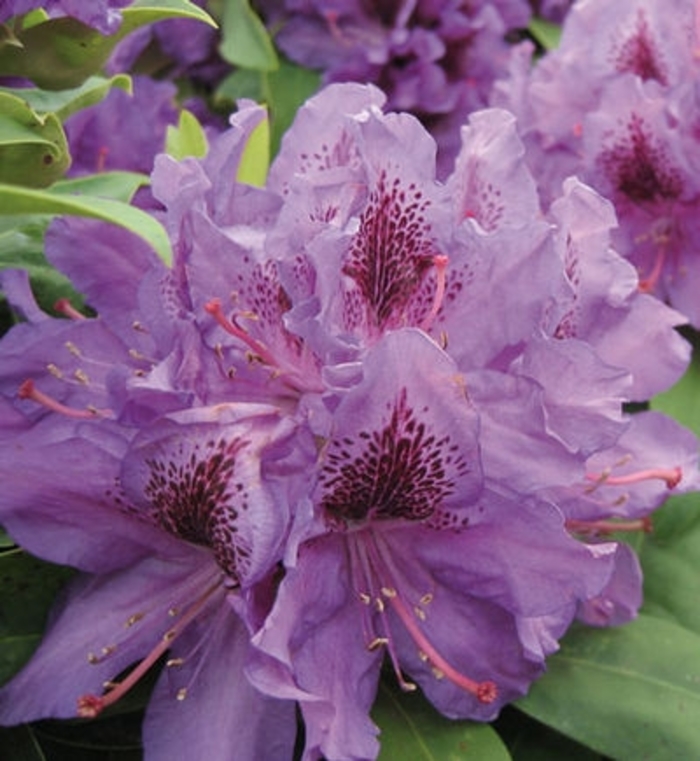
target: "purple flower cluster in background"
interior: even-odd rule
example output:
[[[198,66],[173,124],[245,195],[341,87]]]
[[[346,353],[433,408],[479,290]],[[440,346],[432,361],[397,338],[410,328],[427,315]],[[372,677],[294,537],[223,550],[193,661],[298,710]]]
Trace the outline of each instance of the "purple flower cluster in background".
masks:
[[[564,23],[561,44],[533,66],[528,44],[516,53],[509,78],[499,84],[492,102],[511,109],[518,117],[520,131],[527,146],[530,165],[545,200],[557,195],[563,179],[574,173],[613,202],[620,223],[612,238],[617,250],[639,269],[642,290],[653,293],[682,311],[696,328],[700,325],[699,276],[695,246],[700,230],[697,145],[700,114],[697,93],[700,74],[697,5],[687,0],[633,0],[623,3],[588,0],[575,4]]]
[[[301,108],[262,189],[234,181],[250,135],[264,117],[262,108],[243,102],[227,131],[213,139],[206,159],[157,157],[152,182],[176,255],[170,269],[127,233],[91,221],[54,221],[46,241],[49,261],[71,278],[98,316],[86,317],[64,303],[61,318],[40,311],[21,272],[5,271],[1,285],[25,320],[2,340],[0,523],[32,553],[85,571],[64,598],[35,657],[0,693],[0,722],[10,724],[47,716],[94,716],[118,699],[168,652],[143,724],[147,758],[195,757],[288,759],[295,742],[297,703],[305,723],[305,759],[375,759],[378,729],[369,717],[384,661],[406,691],[418,687],[445,716],[486,721],[529,688],[573,620],[606,627],[633,619],[641,603],[641,572],[632,548],[610,537],[614,531],[641,531],[668,493],[697,489],[697,439],[657,411],[625,412],[625,403],[645,400],[673,384],[688,366],[689,346],[674,329],[686,318],[639,288],[637,271],[611,247],[617,221],[611,204],[578,179],[569,178],[542,203],[512,114],[499,108],[477,111],[462,128],[456,163],[440,181],[434,140],[413,115],[387,112],[397,104],[371,85],[334,84]],[[442,3],[417,3],[421,12],[439,20]]]
[[[332,0],[265,0],[259,3],[267,12],[271,28],[280,28],[275,38],[278,45],[291,59],[305,66],[322,70],[325,83],[350,81],[374,83],[386,93],[388,109],[410,112],[419,117],[439,142],[439,175],[447,177],[459,148],[459,129],[471,111],[485,106],[494,81],[505,74],[511,49],[506,37],[509,31],[526,27],[532,12],[527,0],[509,0],[466,2],[445,2],[441,0],[418,0],[414,2],[339,2]]]

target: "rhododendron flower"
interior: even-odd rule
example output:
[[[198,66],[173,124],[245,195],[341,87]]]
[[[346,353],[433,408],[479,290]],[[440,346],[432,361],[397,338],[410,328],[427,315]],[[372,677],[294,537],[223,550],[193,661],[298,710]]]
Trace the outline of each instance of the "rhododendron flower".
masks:
[[[262,188],[235,181],[249,138],[264,110],[245,102],[204,159],[158,157],[151,180],[175,253],[168,270],[122,232],[94,236],[92,223],[54,223],[46,242],[50,257],[85,293],[99,318],[55,320],[38,311],[18,274],[6,276],[8,292],[30,324],[17,326],[3,342],[5,429],[31,443],[13,451],[13,472],[24,462],[48,476],[53,466],[43,447],[73,440],[107,462],[85,496],[73,478],[65,520],[74,565],[105,574],[103,513],[116,522],[128,548],[111,572],[129,575],[136,558],[176,568],[171,553],[195,554],[207,570],[190,578],[184,623],[169,636],[175,644],[232,609],[238,666],[256,689],[259,721],[298,702],[305,725],[304,759],[375,759],[378,730],[368,717],[385,660],[403,690],[420,688],[440,711],[451,717],[491,720],[505,703],[525,693],[574,619],[601,626],[622,623],[636,615],[641,599],[641,574],[634,552],[609,537],[613,530],[641,530],[670,490],[697,489],[697,441],[693,435],[658,413],[627,414],[624,405],[669,387],[686,368],[690,348],[674,329],[683,317],[639,290],[636,271],[609,245],[615,220],[611,205],[577,179],[568,180],[543,211],[512,114],[498,108],[477,112],[462,129],[459,156],[445,182],[438,180],[435,141],[413,115],[384,112],[384,95],[372,85],[340,84],[327,87],[301,108]],[[61,489],[39,500],[15,479],[16,494],[0,513],[17,540],[59,562],[72,561],[44,543],[64,501]],[[95,687],[82,688],[84,712],[126,687],[117,685],[95,699]],[[79,505],[97,503],[100,520],[90,522]],[[160,642],[137,658],[156,659],[167,646]],[[184,606],[171,577],[164,596]],[[47,642],[61,642],[68,611]],[[181,667],[179,650],[162,680]],[[175,711],[157,695],[154,711]],[[224,581],[209,594],[209,573]],[[31,663],[17,680],[37,678]],[[129,527],[144,524],[149,533],[134,535]],[[226,703],[216,681],[213,700]],[[82,551],[96,566],[78,563]]]
[[[515,110],[530,157],[530,163],[546,202],[557,195],[563,178],[574,173],[613,202],[620,227],[613,233],[613,245],[638,268],[641,289],[665,300],[685,314],[694,327],[700,324],[697,294],[699,278],[693,242],[697,238],[700,191],[696,178],[698,48],[696,3],[691,0],[676,0],[672,3],[644,0],[617,5],[595,0],[577,4],[566,17],[560,46],[531,67],[527,50],[519,51],[509,79],[498,84],[492,102]],[[597,45],[589,46],[594,35]]]

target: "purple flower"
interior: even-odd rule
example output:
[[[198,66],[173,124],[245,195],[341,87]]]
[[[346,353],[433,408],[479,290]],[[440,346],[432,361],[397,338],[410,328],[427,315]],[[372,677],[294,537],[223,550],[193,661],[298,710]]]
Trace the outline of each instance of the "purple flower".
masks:
[[[3,370],[0,405],[3,493],[0,502],[0,521],[16,540],[37,556],[84,571],[55,609],[44,640],[27,666],[0,691],[0,723],[13,724],[43,717],[93,716],[120,699],[163,655],[167,658],[143,721],[146,758],[169,758],[180,754],[229,759],[233,747],[241,758],[288,759],[297,729],[293,704],[263,696],[243,676],[249,653],[249,628],[256,629],[273,602],[279,564],[284,557],[311,452],[302,428],[276,405],[248,404],[222,394],[217,365],[198,361],[197,346],[204,340],[189,316],[185,295],[174,276],[133,235],[86,221],[55,222],[47,237],[48,257],[75,281],[99,316],[88,319],[63,304],[59,310],[73,319],[57,319],[42,312],[33,301],[26,277],[12,270],[2,274],[4,291],[27,321],[13,328],[0,342]],[[132,665],[124,679],[112,681]]]
[[[285,3],[267,2],[270,26],[281,28],[275,39],[283,51],[293,60],[303,65],[323,71],[324,82],[375,82],[388,96],[388,108],[415,113],[438,139],[441,175],[446,176],[459,147],[459,128],[469,112],[486,105],[493,81],[504,74],[509,52],[505,37],[507,30],[526,26],[530,16],[529,3],[519,0],[502,0],[498,2],[438,2],[427,0],[412,3],[386,2],[375,4],[352,2],[302,2],[291,0]]]
[[[92,0],[88,3],[77,0],[50,0],[40,3],[30,0],[11,0],[5,2],[0,10],[0,23],[7,21],[11,17],[22,15],[39,8],[45,11],[51,16],[72,16],[87,25],[95,28],[104,35],[115,34],[121,22],[121,15],[119,10],[131,4],[131,0]]]
[[[78,175],[118,169],[150,174],[156,155],[164,151],[167,126],[177,124],[178,112],[175,104],[176,88],[171,82],[159,82],[148,77],[134,76],[132,80],[133,95],[118,89],[113,89],[102,102],[80,111],[70,117],[65,126],[73,161],[71,169],[71,174]],[[119,129],[114,128],[118,122]]]
[[[460,132],[461,152],[445,182],[436,179],[436,143],[412,115],[383,112],[384,96],[375,86],[329,85],[301,109],[271,169],[266,188],[235,182],[248,138],[264,117],[262,109],[243,102],[228,131],[213,141],[207,157],[179,162],[159,155],[152,180],[175,251],[169,271],[123,232],[95,236],[93,224],[62,221],[49,230],[49,259],[73,279],[100,317],[57,321],[39,311],[17,273],[4,276],[7,293],[27,319],[0,343],[3,362],[3,435],[23,441],[8,466],[11,500],[0,504],[0,519],[27,548],[94,573],[99,585],[119,578],[126,588],[118,610],[137,617],[129,662],[158,658],[165,646],[130,602],[133,580],[142,574],[158,599],[186,610],[174,633],[174,671],[201,631],[236,643],[234,701],[252,692],[261,729],[270,716],[298,701],[305,724],[305,759],[375,759],[378,730],[368,718],[385,656],[403,689],[420,688],[446,716],[490,721],[504,704],[527,691],[575,617],[597,626],[620,623],[637,614],[642,583],[635,555],[608,538],[613,529],[641,530],[670,489],[697,489],[697,441],[689,432],[657,413],[629,416],[622,405],[662,390],[683,374],[690,350],[674,331],[680,315],[637,290],[634,270],[609,245],[614,218],[609,202],[573,179],[543,212],[512,114],[496,108],[476,113]],[[86,636],[62,637],[69,626],[79,629],[69,604],[24,679],[33,680],[54,651]],[[86,448],[97,462],[85,484],[73,474]],[[60,519],[69,539],[57,549],[48,539]],[[158,693],[150,717],[174,709]],[[107,536],[123,537],[124,548],[105,553]],[[28,487],[16,478],[23,467],[39,474]],[[44,489],[57,462],[61,489]],[[107,621],[100,645],[113,659]],[[146,738],[157,749],[162,735],[155,729]],[[84,696],[84,712],[100,700]],[[115,674],[99,662],[101,679]]]
[[[546,202],[557,195],[564,177],[574,173],[612,201],[621,225],[613,234],[613,245],[638,268],[640,290],[656,295],[683,312],[694,326],[700,324],[696,295],[698,275],[691,244],[697,234],[697,211],[700,194],[695,177],[698,114],[696,98],[697,81],[695,4],[687,0],[677,0],[672,6],[652,0],[637,0],[623,5],[597,2],[578,4],[566,18],[560,48],[549,53],[531,69],[525,49],[509,80],[498,85],[493,101],[516,111],[530,155],[530,162]],[[598,42],[592,50],[589,43],[593,35]]]

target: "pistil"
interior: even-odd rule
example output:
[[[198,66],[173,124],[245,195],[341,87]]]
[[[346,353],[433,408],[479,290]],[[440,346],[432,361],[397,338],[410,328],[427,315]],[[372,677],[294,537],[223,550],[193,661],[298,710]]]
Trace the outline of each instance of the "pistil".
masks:
[[[648,480],[660,480],[664,481],[669,489],[673,489],[679,484],[682,479],[682,469],[677,466],[672,468],[657,468],[647,469],[619,476],[612,476],[610,471],[606,470],[601,473],[586,473],[586,479],[593,482],[597,485],[606,485],[615,486],[635,484]]]

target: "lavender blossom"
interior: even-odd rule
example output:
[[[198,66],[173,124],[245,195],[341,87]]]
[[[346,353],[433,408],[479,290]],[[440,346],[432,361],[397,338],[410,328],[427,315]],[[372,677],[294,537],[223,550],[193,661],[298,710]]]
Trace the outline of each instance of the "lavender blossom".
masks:
[[[28,549],[97,574],[98,580],[124,579],[124,610],[136,615],[129,598],[133,578],[165,565],[164,598],[187,611],[173,641],[190,644],[200,626],[237,644],[235,701],[253,685],[259,726],[297,700],[305,723],[304,760],[375,759],[378,733],[369,716],[385,656],[403,689],[421,688],[438,710],[451,717],[491,720],[505,703],[525,693],[575,617],[594,625],[620,624],[636,614],[642,595],[637,558],[609,536],[612,530],[641,530],[670,490],[697,489],[696,437],[658,413],[630,416],[622,405],[668,387],[685,371],[690,350],[674,329],[681,315],[638,291],[635,271],[609,245],[615,218],[611,206],[589,187],[571,179],[545,213],[511,114],[498,108],[475,113],[460,133],[460,153],[446,181],[437,181],[435,142],[413,115],[384,112],[384,95],[374,86],[340,84],[327,87],[300,110],[262,189],[235,181],[247,140],[265,114],[246,102],[203,160],[158,157],[152,181],[175,252],[169,271],[123,233],[88,238],[88,223],[56,223],[47,243],[51,259],[86,295],[100,317],[58,321],[39,312],[18,274],[6,276],[5,288],[27,319],[0,344],[6,375],[1,419],[7,438],[21,436],[7,473],[14,491],[0,506],[0,519]],[[85,639],[66,630],[81,630],[69,605],[38,657],[6,689],[34,682],[43,664],[61,670],[51,651]],[[94,482],[70,477],[85,448],[96,461]],[[65,550],[47,546],[64,501]],[[181,593],[178,557],[198,564]],[[131,661],[162,653],[163,644],[129,650]],[[231,634],[215,627],[228,604],[234,609]],[[55,462],[61,467],[60,489],[43,490]],[[83,710],[100,704],[85,676]],[[27,488],[14,475],[24,468],[40,474]],[[174,710],[158,693],[151,716]],[[111,535],[123,537],[124,550],[104,552]],[[160,723],[146,738],[160,749]],[[45,714],[40,704],[15,719]],[[209,579],[224,579],[208,597]],[[255,759],[253,739],[242,755]]]
[[[531,12],[527,2],[519,0],[444,3],[425,0],[413,3],[386,2],[375,4],[356,2],[301,2],[295,0],[279,3],[274,1],[261,4],[268,12],[269,26],[281,29],[274,39],[287,56],[304,66],[322,70],[324,83],[352,81],[377,84],[387,95],[389,109],[417,114],[438,140],[441,176],[446,176],[459,148],[459,128],[469,112],[486,105],[493,82],[505,73],[510,48],[504,37],[509,30],[526,26]]]
[[[697,234],[699,192],[694,170],[697,133],[697,31],[696,4],[688,0],[678,0],[672,4],[643,0],[619,5],[592,0],[577,4],[565,20],[560,48],[548,54],[530,70],[528,51],[523,50],[509,80],[499,84],[493,102],[515,110],[546,203],[558,194],[564,177],[574,173],[612,201],[620,223],[613,235],[614,246],[638,269],[641,289],[664,300],[684,313],[696,328],[700,323],[696,294],[698,277],[692,243]],[[592,35],[598,41],[592,49],[589,43]]]

